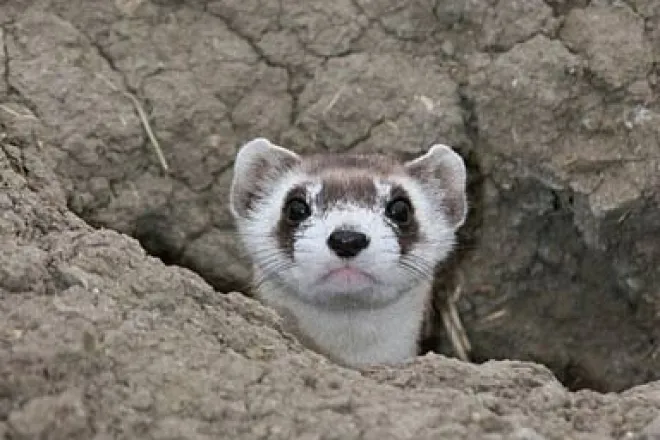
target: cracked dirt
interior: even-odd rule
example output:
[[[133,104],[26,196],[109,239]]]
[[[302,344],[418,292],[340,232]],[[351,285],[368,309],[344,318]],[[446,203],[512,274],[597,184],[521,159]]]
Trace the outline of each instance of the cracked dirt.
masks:
[[[0,1],[0,261],[0,439],[207,438],[418,438],[551,439],[658,438],[660,434],[660,297],[655,286],[660,282],[660,198],[657,191],[660,151],[660,3],[653,0],[405,1],[246,1]],[[282,332],[276,316],[237,291],[245,291],[249,273],[236,241],[226,203],[233,156],[241,143],[259,134],[303,153],[314,149],[384,151],[410,158],[436,141],[454,146],[469,162],[471,211],[457,254],[437,288],[440,299],[459,282],[463,293],[459,305],[478,366],[432,353],[403,368],[355,372],[333,366]],[[162,149],[169,170],[162,169],[131,95],[140,105]],[[453,356],[439,323],[433,330],[428,348]]]

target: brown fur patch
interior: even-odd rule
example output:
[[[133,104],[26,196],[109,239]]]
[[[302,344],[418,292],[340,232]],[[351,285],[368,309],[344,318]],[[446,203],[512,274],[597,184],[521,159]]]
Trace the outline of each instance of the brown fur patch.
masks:
[[[317,197],[316,203],[320,210],[326,210],[342,202],[353,202],[362,206],[374,206],[377,202],[377,190],[372,176],[366,173],[352,170],[344,172],[330,172],[322,174],[322,188]]]
[[[258,198],[258,197],[263,190],[263,183],[262,179],[255,179],[254,183],[250,189],[244,193],[242,203],[246,211],[251,211]],[[249,170],[249,174],[253,176],[264,176],[267,172],[270,165],[264,158],[259,158]]]
[[[323,186],[316,201],[320,209],[326,209],[340,202],[352,201],[364,206],[372,206],[377,203],[377,191],[374,181],[374,177],[382,177],[403,171],[401,164],[395,159],[389,156],[374,154],[319,154],[306,157],[302,164],[303,171],[321,178]]]
[[[300,225],[293,224],[288,221],[283,211],[287,202],[295,198],[300,198],[307,201],[309,203],[306,190],[304,185],[299,185],[290,189],[285,198],[282,204],[282,211],[279,220],[275,229],[275,235],[278,241],[279,246],[289,258],[293,259],[295,238],[296,233],[300,227]]]
[[[302,165],[303,170],[311,174],[321,174],[334,170],[341,170],[343,171],[356,170],[368,171],[370,175],[379,175],[384,176],[403,171],[403,167],[399,161],[392,157],[378,154],[369,155],[353,154],[316,154],[304,158]]]
[[[430,188],[433,193],[438,194],[438,189],[443,189],[444,193],[442,199],[437,201],[437,203],[442,203],[443,210],[448,220],[452,225],[456,225],[462,220],[466,213],[467,207],[464,191],[462,188],[458,188],[456,184],[452,180],[450,172],[442,168],[429,168],[421,164],[408,169],[408,174],[412,177],[422,182],[428,187],[436,187]]]
[[[276,161],[270,161],[263,157],[256,159],[248,171],[249,180],[251,183],[241,195],[239,202],[243,211],[248,212],[252,210],[255,204],[263,194],[267,192],[268,188],[277,177],[293,167],[298,163],[296,159],[292,157],[282,156]]]
[[[410,213],[411,218],[408,224],[401,226],[393,225],[393,229],[397,237],[401,252],[402,255],[407,254],[420,239],[420,228],[415,213],[415,207],[411,202],[412,209]],[[409,195],[407,193],[404,188],[398,185],[394,185],[390,192],[390,200],[403,199],[410,201]]]
[[[443,208],[446,214],[448,219],[452,225],[458,224],[463,218],[467,209],[467,204],[465,198],[458,195],[455,196],[449,196],[444,198],[443,203]]]

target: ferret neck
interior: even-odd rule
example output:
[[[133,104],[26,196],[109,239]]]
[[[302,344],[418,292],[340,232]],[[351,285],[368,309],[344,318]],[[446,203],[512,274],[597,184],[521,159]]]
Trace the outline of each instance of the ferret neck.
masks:
[[[395,364],[407,361],[416,355],[422,322],[431,290],[430,283],[421,283],[393,302],[384,307],[376,309],[354,308],[347,308],[343,310],[325,309],[302,301],[294,295],[275,285],[262,285],[258,293],[262,301],[279,311],[285,319],[287,325],[301,340],[304,344],[313,348],[336,362],[349,366],[356,366],[374,364]]]

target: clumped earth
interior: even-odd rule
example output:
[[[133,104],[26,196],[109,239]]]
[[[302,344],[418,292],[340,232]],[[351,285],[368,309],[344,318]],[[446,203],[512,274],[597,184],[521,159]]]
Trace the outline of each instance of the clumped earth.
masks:
[[[479,438],[486,439],[660,439],[660,260],[660,198],[657,190],[660,165],[660,3],[653,0],[585,1],[259,1],[0,1],[0,375],[0,439],[176,439],[231,438],[371,439]],[[226,202],[233,156],[241,143],[259,134],[301,152],[323,150],[385,151],[410,158],[437,141],[454,146],[470,164],[470,220],[461,233],[461,245],[437,290],[439,299],[460,288],[459,308],[472,345],[473,365],[447,357],[453,354],[438,322],[434,351],[401,368],[343,369],[307,350],[281,329],[278,316],[245,295],[249,271],[235,239]],[[164,162],[154,153],[151,129],[164,153]]]

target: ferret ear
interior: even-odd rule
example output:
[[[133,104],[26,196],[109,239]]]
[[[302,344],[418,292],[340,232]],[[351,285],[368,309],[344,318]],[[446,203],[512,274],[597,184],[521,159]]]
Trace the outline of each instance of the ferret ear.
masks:
[[[230,189],[230,211],[235,218],[244,218],[248,216],[255,203],[276,180],[284,173],[300,162],[300,156],[293,152],[282,147],[273,144],[266,138],[255,138],[242,146],[236,156],[233,169],[233,178]]]
[[[431,193],[441,205],[451,225],[457,230],[465,221],[467,214],[466,181],[466,169],[463,159],[447,145],[435,144],[424,155],[405,163],[405,167],[411,176],[421,182],[425,189]]]

